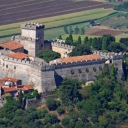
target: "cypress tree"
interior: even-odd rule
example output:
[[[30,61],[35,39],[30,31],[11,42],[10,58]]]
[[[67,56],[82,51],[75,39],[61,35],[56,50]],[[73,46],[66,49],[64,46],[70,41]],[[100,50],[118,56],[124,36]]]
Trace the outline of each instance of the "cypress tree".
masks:
[[[108,38],[104,37],[102,43],[102,50],[107,50],[107,39]]]
[[[88,43],[88,39],[87,35],[84,39],[84,43],[87,44]]]
[[[82,44],[81,37],[80,35],[78,38],[78,44]]]
[[[64,31],[67,35],[68,33],[67,24],[66,26],[65,24],[64,29]]]
[[[69,41],[70,39],[73,43],[73,38],[71,33],[69,36]]]

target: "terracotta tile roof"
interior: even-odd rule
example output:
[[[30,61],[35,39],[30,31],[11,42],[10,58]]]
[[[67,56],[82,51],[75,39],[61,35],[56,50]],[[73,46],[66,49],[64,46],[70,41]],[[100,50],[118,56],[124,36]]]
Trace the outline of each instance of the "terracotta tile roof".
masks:
[[[5,81],[7,81],[16,82],[20,79],[12,78],[6,77],[2,80]]]
[[[18,59],[23,59],[27,57],[28,57],[28,55],[24,53],[17,52],[17,53],[8,54],[7,56]]]
[[[19,48],[23,48],[23,45],[18,42],[14,41],[10,42],[0,44],[0,47],[6,48],[12,50],[18,49]]]
[[[5,94],[6,93],[17,91],[17,88],[15,87],[11,87],[7,88],[3,88]]]
[[[96,54],[92,54],[90,55],[76,56],[74,57],[62,58],[57,59],[58,62],[73,62],[82,61],[89,60],[98,59],[102,58],[98,55]]]
[[[25,91],[30,90],[34,90],[34,88],[30,85],[24,85],[23,88],[17,88],[20,90]]]

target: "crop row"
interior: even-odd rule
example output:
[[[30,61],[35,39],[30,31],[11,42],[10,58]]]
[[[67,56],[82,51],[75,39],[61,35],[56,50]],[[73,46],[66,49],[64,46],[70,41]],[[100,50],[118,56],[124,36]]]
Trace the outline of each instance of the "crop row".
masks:
[[[13,14],[9,14],[4,16],[0,16],[0,25],[13,23],[15,22],[19,22],[31,20],[36,19],[48,17],[59,15],[61,15],[71,13],[77,12],[85,10],[89,10],[97,8],[101,8],[105,7],[103,8],[109,8],[113,6],[109,5],[105,4],[107,5],[100,5],[88,7],[84,7],[78,8],[75,9],[70,7],[70,9],[64,10],[60,9],[59,11],[59,9],[55,11],[51,10],[43,10],[39,9],[33,12],[32,11],[28,11],[26,12],[28,13],[24,12]]]
[[[66,24],[70,24],[82,22],[94,19],[100,18],[108,15],[112,13],[111,9],[110,11],[106,12],[102,12],[100,13],[87,15],[83,16],[79,16],[79,18],[75,17],[71,18],[72,19],[58,20],[59,21],[54,20],[50,22],[46,23],[45,24],[46,28],[58,27]],[[2,31],[0,31],[0,34],[1,36],[15,34],[20,31],[19,28],[15,28],[17,29],[13,29]],[[43,19],[42,20],[43,22]]]

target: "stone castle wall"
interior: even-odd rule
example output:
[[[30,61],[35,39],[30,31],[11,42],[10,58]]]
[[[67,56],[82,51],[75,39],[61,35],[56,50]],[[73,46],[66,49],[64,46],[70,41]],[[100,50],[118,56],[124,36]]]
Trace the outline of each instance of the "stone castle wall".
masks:
[[[67,57],[68,57],[68,53],[72,52],[72,48],[73,50],[74,46],[67,45],[63,43],[57,42],[53,42],[51,43],[52,47],[52,50],[56,52],[60,53],[62,58]]]
[[[1,55],[0,58],[0,78],[9,77],[19,78],[19,79],[23,80],[23,84],[29,84],[33,85],[36,90],[37,88],[39,92],[46,92],[50,91],[54,89],[62,82],[63,78],[70,77],[74,78],[75,79],[87,81],[92,81],[96,79],[96,77],[102,69],[104,64],[105,63],[107,59],[102,58],[102,59],[83,61],[76,62],[70,63],[55,63],[51,65],[49,64],[40,63],[36,61],[20,60],[11,58],[4,55]],[[112,61],[114,64],[118,69],[118,75],[117,73],[118,78],[121,78],[123,73],[122,66],[122,55],[117,55],[113,57]]]

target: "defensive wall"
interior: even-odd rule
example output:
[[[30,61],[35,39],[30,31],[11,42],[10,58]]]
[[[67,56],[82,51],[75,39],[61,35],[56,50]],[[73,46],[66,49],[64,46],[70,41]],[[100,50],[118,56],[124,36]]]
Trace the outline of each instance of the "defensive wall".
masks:
[[[52,63],[40,62],[37,60],[30,60],[26,58],[25,60],[21,60],[12,58],[5,55],[1,53],[0,60],[0,77],[3,78],[6,76],[9,77],[19,78],[19,79],[23,80],[23,84],[28,84],[28,83],[34,86],[34,88],[39,90],[39,92],[47,92],[52,90],[56,88],[56,86],[60,85],[60,84],[63,79],[63,78],[70,77],[74,78],[75,79],[87,81],[92,81],[96,79],[96,77],[102,69],[104,65],[104,63],[109,59],[105,57],[100,59],[96,59],[84,61],[80,61],[63,63],[59,62],[57,64],[55,60],[54,63]],[[122,60],[123,54],[114,54],[109,58],[112,62],[118,69],[117,77],[120,78],[121,78],[123,73],[122,66]],[[109,56],[107,55],[106,55],[104,56]]]
[[[56,52],[60,53],[62,58],[68,57],[68,53],[72,52],[72,48],[73,50],[74,46],[72,46],[65,44],[62,42],[53,41],[51,42],[52,48],[52,50]]]

